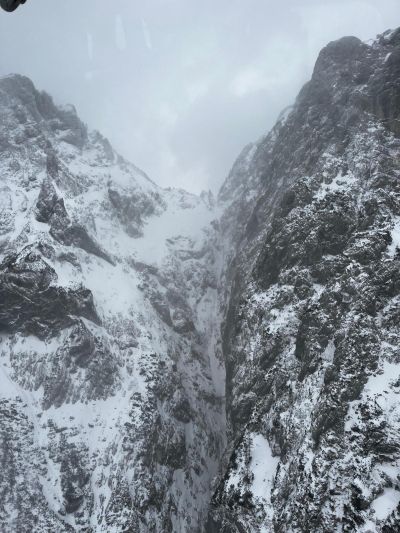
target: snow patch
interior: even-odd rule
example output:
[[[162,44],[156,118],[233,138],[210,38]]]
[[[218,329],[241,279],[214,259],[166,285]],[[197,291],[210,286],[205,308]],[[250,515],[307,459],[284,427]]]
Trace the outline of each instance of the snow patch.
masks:
[[[375,512],[376,518],[379,520],[385,520],[397,507],[400,502],[400,492],[394,489],[390,488],[385,488],[383,494],[381,495],[372,502],[371,507]]]
[[[341,192],[351,187],[355,182],[355,177],[351,174],[342,175],[341,171],[332,181],[331,183],[327,184],[326,183],[322,184],[320,188],[315,195],[316,200],[321,200],[325,198],[329,193]]]
[[[272,451],[267,439],[262,434],[252,434],[251,437],[252,441],[251,450],[252,458],[250,468],[254,475],[254,478],[252,484],[252,491],[254,496],[268,502],[270,501],[270,497],[277,468],[279,462],[279,458],[272,455]]]
[[[388,248],[388,253],[389,257],[394,258],[398,249],[400,249],[400,217],[397,217],[392,228],[391,233],[392,241]]]

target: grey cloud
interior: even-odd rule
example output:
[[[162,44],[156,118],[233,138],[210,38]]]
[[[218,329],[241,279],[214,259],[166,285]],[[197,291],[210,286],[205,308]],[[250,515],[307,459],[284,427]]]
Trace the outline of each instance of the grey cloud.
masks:
[[[69,0],[65,2],[50,0],[28,0],[27,4],[12,16],[4,14],[0,15],[0,74],[18,72],[30,76],[39,88],[48,90],[59,103],[72,102],[89,126],[101,130],[121,153],[141,167],[162,185],[183,186],[196,192],[204,188],[217,189],[241,148],[267,131],[273,124],[280,110],[292,102],[301,86],[309,77],[319,49],[330,40],[352,33],[365,40],[400,23],[398,0],[255,0],[148,0],[140,2],[133,0]]]

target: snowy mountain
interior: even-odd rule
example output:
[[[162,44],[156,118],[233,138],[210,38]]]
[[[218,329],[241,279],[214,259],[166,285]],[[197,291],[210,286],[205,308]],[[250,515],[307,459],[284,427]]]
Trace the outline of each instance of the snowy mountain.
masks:
[[[180,190],[161,190],[134,166],[124,161],[98,133],[88,133],[73,109],[58,109],[47,95],[38,93],[29,80],[16,75],[0,80],[1,146],[1,280],[0,284],[1,372],[1,531],[186,531],[203,521],[210,497],[210,486],[225,445],[223,367],[218,345],[217,277],[220,269],[217,232],[210,224],[216,214],[212,196],[197,197]]]
[[[369,46],[350,36],[329,44],[319,55],[311,81],[303,88],[290,112],[282,117],[272,132],[241,156],[221,192],[224,197],[234,191],[235,210],[240,211],[240,200],[249,196],[248,186],[257,192],[240,236],[228,274],[232,287],[222,328],[226,377],[228,429],[228,450],[215,491],[207,531],[230,532],[394,532],[400,530],[400,401],[399,302],[400,281],[399,228],[400,202],[400,30],[385,33]],[[234,224],[234,210],[225,226],[229,235]]]
[[[0,79],[0,530],[6,532],[135,532],[214,533],[370,531],[392,532],[400,530],[400,355],[399,351],[400,235],[400,32],[386,32],[370,45],[349,37],[330,44],[320,53],[312,78],[269,134],[243,150],[216,199],[206,192],[198,197],[181,190],[160,188],[140,170],[120,157],[99,133],[87,131],[72,107],[60,108],[26,78],[15,75]]]

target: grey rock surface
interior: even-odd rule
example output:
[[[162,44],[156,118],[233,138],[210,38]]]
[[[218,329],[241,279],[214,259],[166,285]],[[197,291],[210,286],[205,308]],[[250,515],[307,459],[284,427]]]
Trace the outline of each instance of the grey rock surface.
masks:
[[[250,174],[259,178],[258,197],[246,229],[240,234],[238,252],[227,274],[232,281],[223,335],[227,377],[228,451],[214,494],[207,531],[245,532],[264,531],[288,532],[373,531],[391,532],[400,529],[399,515],[398,380],[399,376],[398,327],[397,316],[400,274],[398,259],[399,175],[398,98],[400,94],[400,80],[396,65],[400,30],[386,33],[369,46],[350,36],[330,44],[320,53],[311,81],[304,87],[284,122],[259,143],[248,166]],[[223,189],[223,195],[236,182],[240,159]]]

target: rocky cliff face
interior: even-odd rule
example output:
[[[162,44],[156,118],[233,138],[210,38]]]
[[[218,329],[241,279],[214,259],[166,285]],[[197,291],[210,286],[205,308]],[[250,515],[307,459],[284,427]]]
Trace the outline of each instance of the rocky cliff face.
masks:
[[[399,344],[399,287],[400,143],[398,126],[400,117],[400,31],[386,33],[370,46],[350,37],[331,43],[320,53],[311,81],[303,88],[292,110],[278,123],[274,131],[237,162],[221,194],[233,189],[243,168],[247,183],[254,182],[257,197],[240,235],[235,256],[227,271],[232,284],[223,327],[223,341],[227,372],[228,453],[214,495],[207,531],[230,532],[269,532],[398,531],[400,527],[399,426],[400,361]],[[226,227],[235,226],[234,218],[230,215]]]
[[[400,281],[400,31],[386,33],[369,46],[352,37],[329,44],[319,56],[312,79],[269,134],[243,151],[217,197],[158,188],[143,172],[121,158],[100,134],[87,131],[72,108],[58,108],[25,77],[11,76],[0,80],[0,319],[0,530],[10,532],[265,532],[398,531],[400,527],[400,408],[399,298]]]

